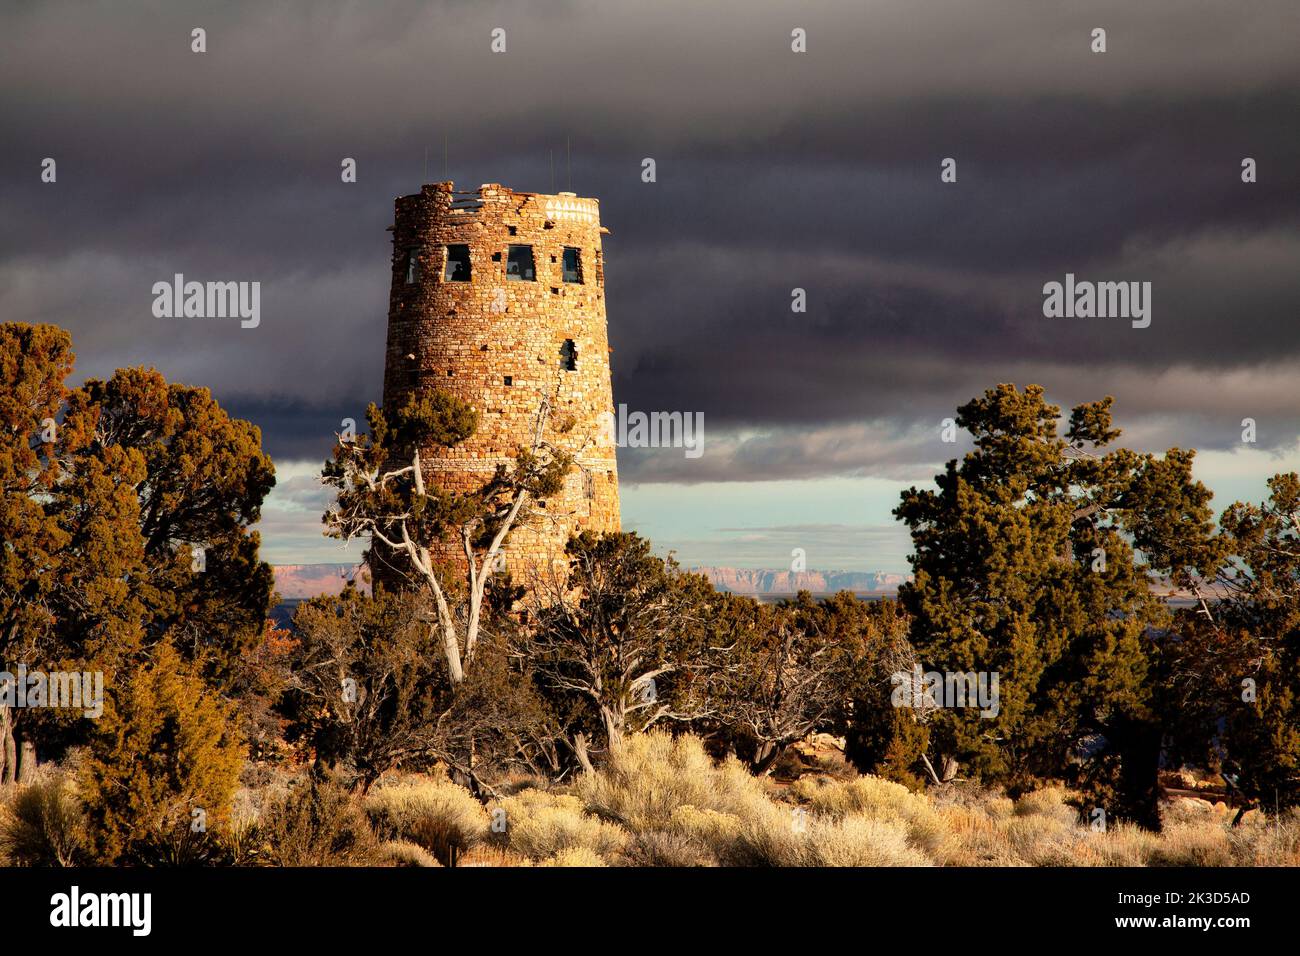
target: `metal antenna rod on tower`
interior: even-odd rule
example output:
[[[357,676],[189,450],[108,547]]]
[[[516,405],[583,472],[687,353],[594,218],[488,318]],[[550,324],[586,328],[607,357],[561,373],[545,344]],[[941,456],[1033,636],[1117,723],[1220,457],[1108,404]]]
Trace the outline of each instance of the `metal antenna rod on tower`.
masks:
[[[550,151],[551,190],[553,194],[555,191],[555,171],[554,150],[553,147]]]
[[[421,181],[422,183],[427,182],[428,178],[427,168],[428,162],[428,147],[426,146],[424,150],[424,168],[423,177]]]
[[[567,191],[572,191],[571,170],[571,161],[570,138],[566,136],[566,167]]]
[[[444,181],[449,180],[448,169],[448,137],[446,133],[444,133]]]

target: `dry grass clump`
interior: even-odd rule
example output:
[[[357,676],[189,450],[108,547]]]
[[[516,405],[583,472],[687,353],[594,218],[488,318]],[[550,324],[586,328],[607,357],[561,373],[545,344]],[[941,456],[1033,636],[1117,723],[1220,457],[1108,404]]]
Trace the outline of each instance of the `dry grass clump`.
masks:
[[[1003,816],[978,807],[958,806],[942,806],[937,812],[948,837],[943,855],[937,862],[946,866],[1023,866],[1027,863],[1011,847],[1002,829],[1002,822],[1010,818],[1010,814]]]
[[[701,842],[707,846],[714,847],[734,842],[740,837],[742,826],[742,818],[734,814],[710,809],[701,809],[692,805],[685,805],[675,810],[666,828],[671,832],[678,833]]]
[[[1072,859],[1065,865],[1109,867],[1114,866],[1137,867],[1149,865],[1161,836],[1131,824],[1122,822],[1112,824],[1103,832],[1085,831],[1072,847]]]
[[[1085,832],[1079,828],[1048,815],[1032,814],[1012,817],[999,828],[1012,850],[1025,864],[1033,866],[1066,866],[1072,864],[1075,845]]]
[[[634,832],[668,828],[675,812],[684,805],[742,816],[769,803],[767,787],[731,757],[715,765],[698,738],[683,735],[675,738],[664,732],[654,731],[627,739],[621,749],[611,754],[607,763],[596,773],[583,775],[574,784],[573,791],[593,813],[618,822]]]
[[[1235,861],[1231,842],[1225,829],[1217,826],[1193,826],[1180,825],[1165,828],[1151,850],[1148,866],[1177,866],[1212,867],[1233,865]]]
[[[490,841],[482,843],[470,850],[462,857],[458,859],[457,867],[504,868],[525,868],[535,866],[536,862],[502,845]]]
[[[912,792],[900,784],[872,776],[863,776],[848,780],[835,780],[825,777],[803,778],[792,789],[794,795],[808,802],[809,808],[814,814],[836,820],[857,817],[900,824],[905,828],[909,844],[932,859],[943,860],[951,850],[951,838],[943,822],[927,798]]]
[[[677,829],[645,831],[633,834],[625,851],[625,861],[627,865],[641,867],[714,867],[720,864],[719,855],[710,842],[701,834],[685,832]]]
[[[1080,825],[1078,810],[1066,803],[1069,793],[1059,787],[1050,787],[1026,794],[1015,801],[1012,814],[998,820],[998,828],[1007,840],[1012,850],[1024,863],[1034,866],[1072,866],[1076,844],[1090,831]]]
[[[811,811],[818,814],[839,818],[855,814],[902,819],[912,815],[931,812],[926,797],[911,792],[900,784],[873,776],[862,776],[847,780],[835,780],[822,776],[800,778],[791,789],[794,795],[807,802]]]
[[[661,865],[877,866],[931,864],[926,848],[938,849],[946,839],[940,822],[923,800],[902,787],[870,777],[845,782],[828,779],[796,786],[794,795],[808,800],[812,808],[797,807],[774,798],[773,791],[733,759],[714,764],[697,739],[653,733],[630,739],[605,767],[580,779],[572,789],[589,811],[620,822],[634,835],[626,851],[626,862]]]
[[[403,840],[417,844],[433,854],[442,865],[451,866],[468,850],[486,838],[490,826],[487,812],[468,790],[440,777],[414,776],[380,784],[368,794],[364,803],[365,811],[376,834],[382,841]]]
[[[569,867],[580,868],[603,867],[608,865],[602,857],[591,849],[584,846],[572,846],[562,850],[542,861],[539,865],[545,867]]]
[[[84,813],[72,780],[58,773],[41,773],[30,783],[6,787],[8,794],[0,794],[0,863],[6,865],[54,867],[74,866],[88,862],[88,841]]]
[[[1019,817],[1036,817],[1049,819],[1064,827],[1074,827],[1080,822],[1078,810],[1066,802],[1072,795],[1062,787],[1047,787],[1024,795],[1014,802],[1013,815]]]
[[[1090,832],[1079,825],[1077,812],[1066,803],[1070,793],[1060,788],[1046,788],[1026,795],[1014,801],[996,792],[977,788],[948,787],[939,792],[933,800],[927,800],[945,837],[934,845],[932,853],[937,863],[947,866],[1005,866],[1072,865],[1075,848]]]
[[[808,814],[803,808],[773,806],[763,814],[742,820],[740,837],[732,855],[736,862],[770,866],[852,866],[871,867],[894,866],[927,866],[933,863],[926,854],[909,843],[907,827],[899,822],[858,815],[838,818]]]
[[[587,813],[581,800],[573,795],[533,789],[505,798],[494,805],[493,811],[503,811],[504,832],[492,833],[493,840],[530,859],[547,860],[567,850],[584,849],[605,860],[617,856],[628,843],[629,835],[623,828]]]
[[[380,865],[399,867],[440,867],[441,865],[436,858],[420,845],[406,840],[395,840],[380,844],[376,856]]]
[[[1282,815],[1280,819],[1255,821],[1253,825],[1240,827],[1232,834],[1235,855],[1240,866],[1300,866],[1300,809],[1291,809]]]

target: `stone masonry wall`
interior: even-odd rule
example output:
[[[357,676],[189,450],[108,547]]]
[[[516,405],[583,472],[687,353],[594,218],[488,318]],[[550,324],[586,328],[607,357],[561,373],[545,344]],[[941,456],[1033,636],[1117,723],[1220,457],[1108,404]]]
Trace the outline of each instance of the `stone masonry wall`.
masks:
[[[582,529],[619,530],[620,522],[615,448],[599,417],[613,411],[598,200],[568,194],[550,195],[518,192],[490,183],[471,193],[457,193],[448,181],[395,200],[392,273],[383,404],[394,409],[416,388],[435,388],[452,392],[479,411],[478,432],[457,448],[421,448],[426,481],[457,490],[475,489],[531,438],[543,396],[549,396],[552,407],[546,437],[557,445],[580,454],[561,495],[549,500],[536,519],[512,532],[507,548],[507,565],[521,584],[543,563],[561,556],[569,534]],[[535,281],[506,278],[509,246],[532,246]],[[449,281],[446,275],[449,245],[469,246],[470,281]],[[581,282],[564,282],[564,247],[579,250]],[[372,559],[378,579],[392,583],[393,571]],[[448,544],[439,556],[462,563],[460,548]]]

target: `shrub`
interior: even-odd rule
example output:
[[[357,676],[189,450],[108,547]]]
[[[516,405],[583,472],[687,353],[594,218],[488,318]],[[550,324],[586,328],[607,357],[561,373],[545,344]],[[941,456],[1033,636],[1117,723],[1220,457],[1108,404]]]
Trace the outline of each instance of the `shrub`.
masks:
[[[0,862],[18,866],[61,867],[75,866],[86,862],[88,849],[84,813],[71,781],[60,775],[43,775],[32,783],[13,788],[12,799],[0,808]]]
[[[1154,866],[1181,866],[1202,867],[1229,866],[1235,864],[1227,823],[1205,822],[1200,824],[1180,824],[1165,827],[1153,847],[1149,863]]]
[[[83,763],[80,788],[88,812],[94,852],[99,861],[109,864],[169,859],[181,848],[192,845],[191,828],[194,811],[202,811],[209,832],[225,825],[244,755],[233,711],[182,663],[176,651],[167,643],[158,645],[152,664],[137,671],[114,707],[109,709]]]
[[[368,865],[377,858],[376,841],[364,814],[348,791],[332,780],[313,778],[269,804],[258,825],[259,860],[266,865],[288,867]]]
[[[1293,809],[1272,820],[1261,822],[1234,836],[1236,853],[1242,865],[1265,866],[1300,866],[1300,810]]]
[[[562,850],[543,861],[540,865],[548,867],[604,867],[608,865],[600,856],[589,848],[578,846],[574,846]]]
[[[739,845],[750,857],[749,862],[760,865],[777,866],[924,866],[932,864],[926,854],[909,844],[907,830],[901,823],[858,816],[837,818],[798,815],[799,808],[781,808],[773,804],[768,811],[743,821]]]
[[[933,864],[923,851],[911,845],[907,828],[896,823],[860,816],[851,816],[839,821],[817,820],[809,827],[805,865],[873,867],[888,866],[928,866]]]
[[[1105,832],[1085,832],[1074,848],[1072,863],[1077,865],[1114,866],[1147,866],[1160,839],[1156,834],[1130,823],[1121,822],[1110,826]]]
[[[718,866],[719,856],[705,839],[701,839],[703,834],[684,832],[680,830],[650,830],[632,835],[625,853],[626,861],[630,866],[647,867],[695,867]]]
[[[415,778],[377,787],[365,799],[365,811],[380,839],[402,839],[418,844],[434,855],[443,866],[452,866],[461,855],[486,837],[488,829],[487,813],[469,791],[443,778]]]
[[[381,864],[397,867],[437,867],[441,866],[438,860],[422,846],[412,842],[400,840],[386,842],[379,846],[376,857]]]
[[[673,737],[663,732],[656,731],[628,738],[620,749],[611,752],[608,762],[593,774],[585,774],[576,781],[573,791],[593,813],[619,822],[635,832],[666,828],[679,807],[690,806],[741,816],[769,802],[762,782],[754,777],[736,760],[728,758],[717,765],[708,757],[699,738],[687,736]]]
[[[1031,813],[1014,816],[1003,822],[1001,829],[1012,850],[1027,864],[1040,866],[1068,865],[1072,862],[1074,842],[1086,832],[1051,815]]]
[[[604,858],[610,858],[622,851],[628,841],[628,834],[620,827],[585,813],[582,801],[575,796],[536,790],[529,790],[500,801],[496,808],[504,811],[505,831],[492,837],[505,843],[514,851],[530,858],[540,860],[553,857],[562,851],[578,848],[586,849]]]
[[[1041,816],[1048,817],[1063,825],[1072,827],[1079,822],[1079,812],[1066,802],[1071,794],[1059,787],[1048,787],[1028,793],[1020,797],[1014,804],[1014,814],[1018,816]]]
[[[926,798],[895,782],[868,776],[846,781],[836,781],[825,778],[806,778],[798,782],[793,789],[795,795],[808,801],[812,813],[839,820],[854,816],[861,816],[875,820],[900,823],[905,827],[910,844],[928,855],[941,858],[946,854],[949,837],[943,821],[935,812]]]
[[[990,807],[961,803],[946,804],[939,807],[936,813],[947,835],[942,852],[935,859],[944,866],[1024,866],[1024,861],[1010,847],[1001,828],[1004,821],[1011,817],[1012,803],[1004,798],[996,798]]]

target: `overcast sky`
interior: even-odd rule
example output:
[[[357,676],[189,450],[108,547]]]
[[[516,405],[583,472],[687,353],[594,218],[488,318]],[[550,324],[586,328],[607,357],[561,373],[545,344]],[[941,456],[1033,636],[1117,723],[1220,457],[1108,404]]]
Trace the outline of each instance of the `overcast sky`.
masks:
[[[1300,419],[1300,6],[1292,0],[1039,3],[1025,0],[763,2],[259,3],[8,4],[0,17],[0,320],[57,322],[73,331],[79,377],[144,363],[179,381],[210,386],[225,407],[258,423],[282,477],[264,521],[267,557],[280,563],[347,559],[317,534],[324,501],[313,479],[342,417],[358,417],[381,388],[393,200],[444,174],[466,189],[487,181],[543,193],[566,187],[601,200],[615,399],[632,409],[703,412],[706,453],[620,451],[625,523],[691,563],[782,568],[802,540],[810,567],[906,571],[907,538],[888,516],[902,486],[926,480],[955,449],[940,442],[940,420],[995,382],[1042,383],[1063,407],[1112,393],[1127,442],[1139,448],[1196,447],[1219,506],[1259,492],[1268,473],[1296,466]],[[179,272],[191,279],[261,281],[261,326],[154,318],[151,286]],[[1081,279],[1152,282],[1151,327],[1136,330],[1124,319],[1044,319],[1042,286],[1069,273]],[[359,182],[340,182],[342,158],[357,159]],[[1244,417],[1258,421],[1258,444],[1241,445]],[[42,158],[57,159],[57,183],[40,182]],[[940,182],[943,158],[957,159],[957,183]],[[807,30],[807,53],[791,52],[791,29]],[[1257,161],[1258,183],[1241,182],[1242,158]],[[191,53],[192,28],[206,29],[207,53]],[[807,313],[791,312],[792,288],[806,289]],[[492,28],[506,29],[506,53],[490,51]],[[641,182],[643,158],[656,159],[657,183]],[[1095,27],[1106,29],[1106,53],[1090,52]]]

